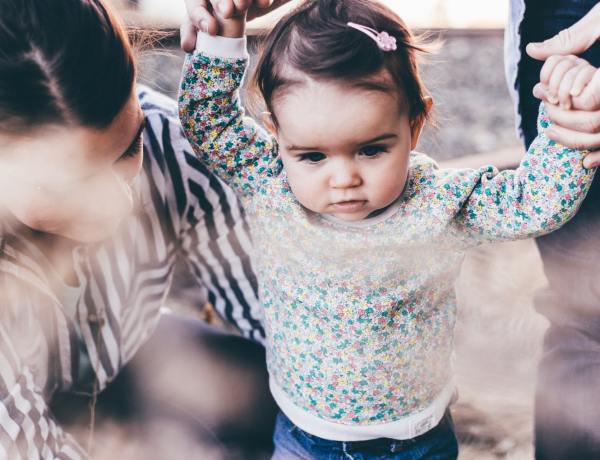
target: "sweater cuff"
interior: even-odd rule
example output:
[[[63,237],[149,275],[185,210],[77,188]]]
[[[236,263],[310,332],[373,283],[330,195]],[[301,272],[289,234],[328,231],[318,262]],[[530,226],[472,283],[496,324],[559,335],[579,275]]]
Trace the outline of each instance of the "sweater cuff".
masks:
[[[246,37],[240,38],[230,38],[219,36],[212,36],[200,31],[197,36],[196,47],[196,52],[201,52],[205,54],[220,57],[234,59],[243,58],[248,58],[248,54],[246,48]]]

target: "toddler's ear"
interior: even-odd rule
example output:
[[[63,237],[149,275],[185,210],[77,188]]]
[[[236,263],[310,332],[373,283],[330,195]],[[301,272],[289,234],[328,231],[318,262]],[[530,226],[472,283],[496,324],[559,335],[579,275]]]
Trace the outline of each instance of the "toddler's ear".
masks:
[[[261,115],[262,120],[265,125],[271,132],[275,138],[277,140],[278,140],[278,136],[277,131],[270,112],[262,112]]]
[[[426,105],[424,113],[421,114],[414,119],[411,123],[411,151],[415,149],[417,145],[422,129],[426,120],[426,116],[430,111],[433,106],[433,101],[431,97],[427,96],[423,99]]]

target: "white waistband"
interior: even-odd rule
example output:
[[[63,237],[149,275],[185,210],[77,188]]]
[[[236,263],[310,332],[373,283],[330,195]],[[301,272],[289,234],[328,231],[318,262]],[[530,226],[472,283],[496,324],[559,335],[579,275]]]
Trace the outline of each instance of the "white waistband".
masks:
[[[445,385],[431,405],[423,410],[389,423],[366,425],[347,425],[325,420],[295,405],[271,377],[270,380],[270,388],[274,398],[280,408],[295,426],[306,432],[324,439],[349,442],[354,441],[361,441],[380,438],[387,438],[399,440],[410,439],[425,433],[438,425],[452,399],[455,389],[455,382],[453,378]]]

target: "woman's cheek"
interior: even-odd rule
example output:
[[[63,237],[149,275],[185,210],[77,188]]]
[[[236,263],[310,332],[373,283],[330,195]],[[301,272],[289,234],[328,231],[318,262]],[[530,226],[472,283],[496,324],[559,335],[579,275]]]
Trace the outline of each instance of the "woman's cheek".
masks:
[[[65,227],[65,223],[69,219],[64,215],[66,211],[65,206],[57,207],[46,199],[40,198],[33,200],[26,199],[15,202],[6,208],[22,223],[29,228],[42,232],[53,233],[59,233],[61,229]]]

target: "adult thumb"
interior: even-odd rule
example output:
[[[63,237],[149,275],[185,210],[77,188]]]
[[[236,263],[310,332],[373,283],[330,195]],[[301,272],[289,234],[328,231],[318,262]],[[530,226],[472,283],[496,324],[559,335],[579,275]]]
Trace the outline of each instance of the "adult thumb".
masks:
[[[600,35],[600,2],[590,10],[586,16],[572,26],[559,32],[557,35],[541,43],[531,43],[527,45],[526,51],[532,58],[540,60],[545,60],[552,55],[560,55],[579,54],[585,51],[596,42]]]

